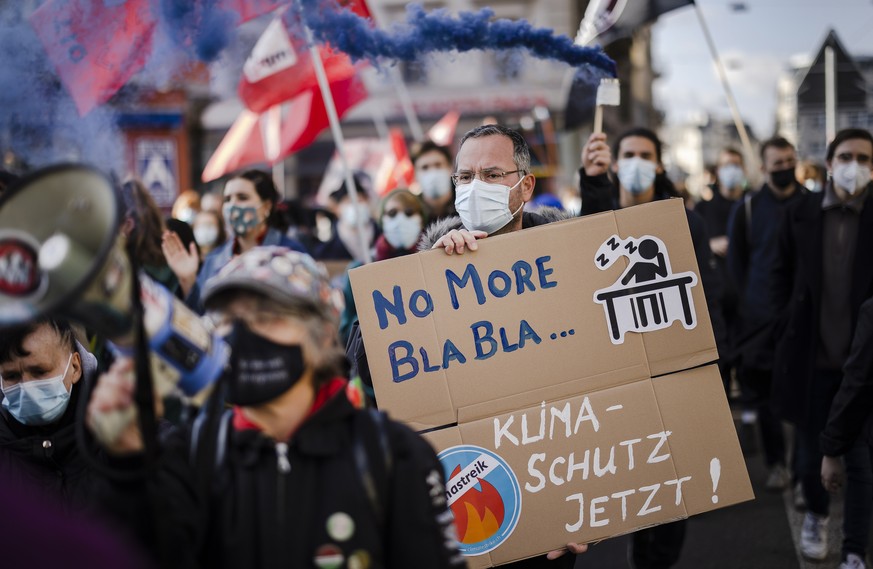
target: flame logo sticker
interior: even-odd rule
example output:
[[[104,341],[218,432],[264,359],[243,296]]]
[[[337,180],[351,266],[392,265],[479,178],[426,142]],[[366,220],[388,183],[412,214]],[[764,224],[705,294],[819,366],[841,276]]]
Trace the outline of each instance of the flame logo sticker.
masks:
[[[462,553],[472,556],[484,554],[497,548],[511,535],[517,524],[521,509],[521,493],[517,477],[504,460],[498,455],[484,448],[470,445],[460,445],[443,450],[439,455],[446,479],[446,497],[453,514]]]

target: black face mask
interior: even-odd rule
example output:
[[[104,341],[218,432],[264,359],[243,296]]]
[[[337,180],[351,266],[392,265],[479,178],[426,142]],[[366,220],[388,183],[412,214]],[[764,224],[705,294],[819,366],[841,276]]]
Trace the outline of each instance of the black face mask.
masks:
[[[253,332],[242,321],[235,321],[231,334],[225,339],[232,350],[227,372],[228,388],[227,401],[233,404],[244,406],[256,405],[268,402],[285,392],[297,383],[305,371],[302,350],[299,345],[284,345],[273,342]]]
[[[770,173],[770,177],[773,184],[778,189],[785,189],[794,184],[796,180],[795,177],[795,170],[793,167],[787,169],[775,171]]]

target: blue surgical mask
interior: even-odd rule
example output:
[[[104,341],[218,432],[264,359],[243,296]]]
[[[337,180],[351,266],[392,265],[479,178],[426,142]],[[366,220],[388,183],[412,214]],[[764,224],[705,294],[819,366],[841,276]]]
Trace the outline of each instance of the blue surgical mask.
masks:
[[[2,403],[3,407],[20,423],[31,426],[36,426],[50,424],[61,417],[69,404],[70,394],[65,385],[64,380],[71,364],[72,357],[71,353],[64,371],[60,376],[38,380],[22,381],[5,387],[0,379],[0,389],[4,396]]]
[[[225,204],[223,208],[223,213],[224,217],[237,236],[243,236],[259,225],[262,221],[255,206],[244,206]]]

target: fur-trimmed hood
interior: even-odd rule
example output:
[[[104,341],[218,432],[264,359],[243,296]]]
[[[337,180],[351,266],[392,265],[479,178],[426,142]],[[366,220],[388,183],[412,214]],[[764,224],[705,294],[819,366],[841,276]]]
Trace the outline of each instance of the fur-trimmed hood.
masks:
[[[463,228],[463,224],[459,216],[453,216],[436,221],[427,228],[420,239],[417,247],[418,251],[423,251],[431,249],[438,240],[450,231]],[[557,208],[549,207],[540,207],[533,211],[527,212],[523,212],[523,229],[538,226],[557,221],[561,221],[572,217],[570,214]]]

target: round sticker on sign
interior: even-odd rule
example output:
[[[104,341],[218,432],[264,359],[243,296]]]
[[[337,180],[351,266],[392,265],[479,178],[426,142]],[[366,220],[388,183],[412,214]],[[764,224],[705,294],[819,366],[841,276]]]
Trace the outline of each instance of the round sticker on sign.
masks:
[[[488,449],[471,445],[460,445],[445,449],[437,455],[443,467],[446,481],[446,497],[454,516],[461,553],[470,556],[481,555],[497,548],[512,534],[520,517],[521,507],[521,492],[517,478],[504,459]]]

